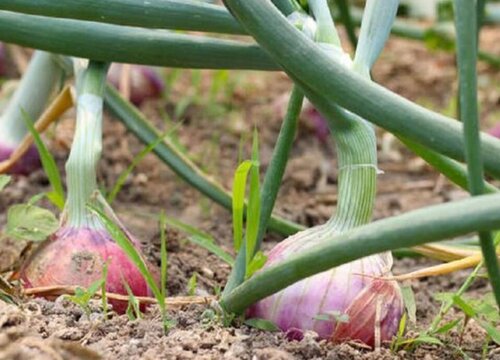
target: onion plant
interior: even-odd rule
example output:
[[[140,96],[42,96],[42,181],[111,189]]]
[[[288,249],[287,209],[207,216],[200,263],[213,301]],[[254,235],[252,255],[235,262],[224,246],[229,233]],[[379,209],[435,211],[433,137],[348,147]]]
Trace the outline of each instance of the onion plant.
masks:
[[[26,117],[36,120],[42,113],[50,96],[53,92],[58,83],[62,78],[63,71],[51,54],[40,51],[36,51],[25,74],[0,117],[0,161],[7,159],[14,152],[28,132],[25,122]],[[25,154],[9,171],[15,173],[27,174],[40,166],[40,159],[36,149],[33,145]]]
[[[96,170],[102,147],[102,120],[103,94],[108,64],[91,61],[88,66],[76,70],[78,94],[77,105],[77,126],[69,158],[66,164],[67,178],[67,198],[59,229],[33,253],[21,269],[21,275],[26,287],[35,287],[57,285],[77,285],[87,287],[100,278],[104,264],[107,264],[106,290],[110,292],[126,294],[128,285],[135,296],[146,296],[151,294],[147,281],[143,276],[140,268],[136,268],[134,259],[129,259],[121,247],[108,232],[108,228],[97,214],[88,208],[88,205],[100,207],[103,203],[96,200],[97,183]],[[115,311],[122,312],[127,308],[124,302],[114,301]],[[132,247],[139,247],[138,241],[123,229]],[[105,206],[109,216],[115,218],[109,207]]]
[[[375,115],[391,115],[387,112],[379,111],[384,106],[390,105],[383,100],[390,100],[389,94],[381,92],[377,94],[371,92],[370,85],[355,76],[349,76],[349,72],[342,71],[342,62],[337,59],[330,59],[318,48],[304,37],[297,33],[270,3],[250,1],[227,0],[228,5],[247,29],[270,53],[274,57],[278,59],[290,76],[300,82],[306,90],[306,94],[311,93],[310,100],[320,108],[329,100],[325,99],[325,93],[340,105],[375,122]],[[391,102],[390,112],[398,116],[406,116],[406,121],[417,121],[423,119],[413,106],[406,106],[405,101]],[[495,258],[489,269],[497,293],[499,283],[495,281],[498,272],[498,265]],[[290,267],[289,260],[272,267],[268,271],[261,273],[267,275],[287,262]],[[335,93],[334,85],[342,85],[343,94]],[[294,46],[288,46],[288,39],[295,38]],[[305,53],[309,55],[306,63],[300,55]],[[364,100],[364,105],[362,108],[357,100]],[[279,285],[282,289],[290,283]],[[272,26],[266,25],[273,18]],[[356,88],[363,83],[363,90]],[[303,277],[295,275],[294,280]],[[242,289],[248,286],[248,283],[242,285]],[[399,111],[404,109],[408,111],[404,113]],[[239,293],[237,288],[233,293]],[[328,246],[324,245],[323,250]],[[480,148],[476,146],[476,151]]]
[[[371,81],[370,72],[394,26],[398,0],[367,0],[353,59],[344,51],[326,0],[224,0],[229,12],[219,7],[191,1],[168,0],[137,3],[130,0],[111,0],[105,4],[95,0],[66,0],[62,1],[4,0],[0,6],[0,39],[53,52],[92,59],[81,75],[76,75],[78,91],[77,128],[67,168],[68,198],[59,231],[36,252],[24,266],[22,274],[27,286],[38,286],[53,282],[87,286],[98,278],[101,263],[113,255],[108,267],[107,290],[124,293],[127,289],[120,280],[122,275],[135,295],[149,294],[148,284],[134,264],[144,262],[129,260],[113,241],[101,219],[87,207],[95,208],[96,164],[100,156],[103,96],[111,109],[142,142],[155,143],[153,151],[188,183],[227,208],[237,204],[235,228],[242,229],[243,198],[235,199],[217,184],[209,180],[188,160],[166,141],[157,142],[158,135],[136,109],[105,83],[107,62],[114,61],[184,68],[282,70],[292,79],[294,86],[285,118],[258,198],[255,185],[250,204],[261,203],[258,218],[252,217],[250,247],[238,231],[238,255],[218,305],[226,314],[265,318],[293,336],[306,330],[314,330],[323,338],[339,341],[353,338],[375,346],[395,335],[403,312],[403,298],[398,284],[391,278],[392,250],[429,243],[475,231],[479,232],[481,249],[495,295],[500,304],[500,274],[494,245],[488,232],[500,228],[500,197],[495,187],[484,182],[484,173],[500,179],[500,140],[478,132],[476,75],[477,47],[477,26],[475,1],[455,0],[461,115],[462,123],[419,106]],[[337,149],[338,165],[338,207],[325,224],[305,230],[271,215],[291,147],[304,95],[327,120]],[[458,185],[469,189],[474,198],[431,207],[371,223],[378,172],[374,123],[396,135],[410,148]],[[269,251],[267,264],[251,277],[248,268],[268,228],[291,236]],[[171,30],[190,30],[250,35],[257,43],[221,39],[213,36],[177,33]],[[342,1],[343,19],[350,15]],[[139,243],[124,231],[136,248]],[[254,170],[253,183],[259,184]]]

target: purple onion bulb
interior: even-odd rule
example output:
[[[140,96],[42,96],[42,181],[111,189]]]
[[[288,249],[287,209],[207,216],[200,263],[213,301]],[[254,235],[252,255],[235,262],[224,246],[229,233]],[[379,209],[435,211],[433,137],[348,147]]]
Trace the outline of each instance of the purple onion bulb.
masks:
[[[20,159],[9,169],[8,173],[18,175],[27,175],[41,167],[41,163],[39,154],[37,149],[33,144]],[[0,162],[4,161],[10,158],[11,154],[16,150],[16,147],[9,144],[0,143]]]
[[[161,97],[165,87],[164,81],[161,77],[153,68],[142,65],[130,65],[130,101],[137,106],[141,105],[145,100],[157,98]],[[115,63],[110,68],[108,74],[108,80],[118,89],[120,85],[120,82],[123,65]]]
[[[349,340],[358,340],[373,347],[378,333],[380,341],[389,340],[396,334],[403,311],[403,300],[398,284],[393,281],[387,281],[380,278],[390,274],[392,263],[392,256],[389,252],[366,257],[304,279],[254,304],[247,312],[247,317],[255,317],[270,320],[285,332],[292,333],[294,338],[298,338],[297,331],[311,330],[316,332],[320,338],[338,342]],[[271,250],[265,268],[276,264],[293,254],[302,252],[320,241],[314,239],[314,232],[321,238],[321,232],[316,227],[313,231],[307,230],[286,239]],[[340,321],[341,317],[347,318],[347,322]]]
[[[128,295],[124,283],[128,284],[134,295],[139,296],[151,296],[150,288],[137,268],[122,250],[104,229],[93,229],[85,227],[79,228],[63,226],[37,249],[26,262],[21,269],[21,278],[24,282],[24,286],[28,288],[59,285],[69,285],[87,287],[97,280],[101,279],[104,262],[108,262],[108,266],[106,282],[106,291],[113,293]],[[110,300],[117,313],[124,313],[127,307],[127,301]],[[131,238],[132,243],[139,248],[138,240]],[[150,265],[150,269],[154,268]]]

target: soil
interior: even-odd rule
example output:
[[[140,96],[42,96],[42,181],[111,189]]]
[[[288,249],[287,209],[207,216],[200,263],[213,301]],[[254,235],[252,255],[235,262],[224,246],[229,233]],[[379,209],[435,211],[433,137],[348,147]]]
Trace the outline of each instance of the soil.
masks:
[[[0,359],[343,359],[460,359],[466,357],[500,359],[500,349],[491,343],[484,348],[485,333],[473,320],[469,321],[462,333],[452,331],[441,338],[443,345],[424,344],[408,349],[392,351],[387,343],[376,351],[357,343],[333,344],[318,340],[314,333],[306,333],[302,341],[289,341],[282,333],[266,332],[243,325],[224,327],[209,306],[191,305],[178,309],[170,309],[169,317],[176,322],[165,335],[158,310],[153,307],[140,319],[131,321],[124,315],[103,319],[99,301],[92,300],[89,315],[62,296],[53,301],[26,297],[18,307],[0,301]],[[232,91],[218,94],[215,102],[209,96],[214,72],[182,71],[166,91],[165,98],[144,103],[142,109],[157,127],[175,129],[170,138],[185,149],[190,158],[230,190],[232,174],[237,165],[241,136],[248,140],[254,125],[259,129],[263,171],[267,166],[281,122],[282,105],[291,88],[291,82],[281,73],[231,72],[227,85]],[[143,242],[145,255],[159,265],[159,238],[157,217],[161,210],[212,235],[220,246],[231,253],[231,218],[227,211],[212,203],[182,181],[153,155],[148,155],[128,178],[113,207],[132,233]],[[314,124],[303,118],[276,205],[277,214],[307,226],[323,223],[336,208],[336,164],[332,141],[318,136]],[[456,84],[454,57],[443,52],[431,52],[421,43],[392,38],[372,74],[376,81],[401,95],[435,110],[453,115]],[[391,135],[379,130],[379,166],[384,172],[379,178],[375,218],[379,219],[422,207],[453,200],[467,196],[402,147]],[[214,255],[188,241],[184,234],[168,230],[168,294],[174,296],[189,294],[188,281],[195,273],[197,278],[196,295],[213,294],[225,284],[230,267]],[[133,158],[144,147],[107,113],[105,125],[103,158],[99,170],[99,179],[103,189],[110,189]],[[463,283],[469,272],[461,271],[446,276],[425,278],[408,283],[415,293],[418,323],[409,325],[406,336],[410,338],[429,325],[439,308],[439,304],[434,298],[435,293],[453,291]],[[5,226],[8,206],[28,200],[31,196],[50,190],[46,176],[40,169],[26,177],[17,177],[2,193],[0,200],[0,228]],[[481,63],[479,76],[482,123],[485,129],[491,126],[500,109],[500,80],[497,70]],[[74,113],[68,113],[45,138],[56,158],[59,168],[63,171],[74,127]],[[1,241],[0,270],[15,267],[26,244],[4,237]],[[421,258],[404,258],[395,261],[394,274],[400,274],[434,264],[432,260]],[[483,48],[500,56],[500,34],[492,27],[483,32]],[[467,294],[480,298],[490,290],[485,280],[478,279]],[[263,248],[268,249],[281,239],[278,235],[268,235]],[[452,309],[448,317],[453,319],[464,315]],[[249,154],[249,140],[242,146],[245,156]],[[173,78],[175,72],[165,70],[165,76]],[[180,110],[180,103],[189,103],[184,112]],[[200,78],[199,86],[192,85],[195,76]],[[45,199],[41,205],[52,208]]]

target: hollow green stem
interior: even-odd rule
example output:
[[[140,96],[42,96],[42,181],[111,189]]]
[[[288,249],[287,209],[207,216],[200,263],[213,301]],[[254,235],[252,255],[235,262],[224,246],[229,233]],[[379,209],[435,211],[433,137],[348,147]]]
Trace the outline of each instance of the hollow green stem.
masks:
[[[68,194],[66,208],[67,221],[70,226],[98,228],[103,225],[87,210],[87,204],[92,200],[92,196],[97,189],[96,167],[101,155],[102,145],[102,116],[103,96],[108,64],[91,61],[81,78],[77,103],[77,122],[75,135],[68,160],[66,164]]]
[[[0,138],[4,145],[17,146],[28,132],[25,125],[23,111],[32,119],[36,121],[43,111],[49,98],[55,89],[63,74],[62,70],[54,60],[50,54],[42,51],[36,51],[32,57],[27,69],[1,117],[0,126]]]
[[[295,11],[300,11],[301,9],[299,5],[293,0],[271,0],[276,7],[286,16],[290,14]]]
[[[320,97],[326,98],[327,102],[333,102],[371,122],[429,147],[434,150],[458,160],[464,160],[462,125],[454,120],[421,107],[353,73],[345,70],[338,61],[328,56],[290,24],[272,5],[265,1],[249,0],[226,0],[245,27],[294,80],[301,79],[301,86],[308,96],[303,84]],[[493,176],[500,177],[500,140],[484,134],[481,138],[486,170]]]
[[[262,241],[269,223],[272,218],[272,212],[291,149],[296,131],[298,120],[302,106],[304,96],[299,88],[294,87],[289,100],[287,112],[283,122],[275,145],[270,163],[266,171],[261,192],[261,206],[256,252],[260,249]],[[245,261],[246,253],[245,246],[241,246],[234,265],[224,288],[224,294],[228,293],[238,286],[244,281],[246,271],[245,266]]]
[[[479,136],[477,86],[477,30],[476,17],[470,15],[476,13],[476,2],[468,0],[454,0],[455,22],[458,39],[457,46],[458,57],[460,112],[464,125],[464,134],[465,154],[469,175],[469,187],[471,195],[480,195],[484,193],[483,163],[480,150],[481,145]],[[500,308],[500,269],[492,236],[490,232],[480,232],[479,237],[484,260],[497,302]]]
[[[419,25],[412,24],[405,20],[396,19],[391,30],[392,34],[409,39],[421,41],[425,41],[427,37],[431,35],[431,34],[445,37],[445,38],[453,43],[456,41],[452,38],[450,38],[449,34],[441,34],[440,30],[434,26],[427,27],[423,27]],[[484,51],[479,50],[478,55],[479,59],[495,67],[500,67],[500,57]],[[362,10],[354,7],[350,9],[353,20],[356,25],[360,25],[363,14]],[[485,21],[492,21],[494,20],[486,15],[485,17]]]
[[[48,0],[1,0],[0,5],[0,10],[5,10],[23,13],[27,14],[111,23],[112,24],[154,28],[237,34],[244,34],[243,30],[237,22],[223,7],[193,0],[157,0],[147,1],[125,0],[60,0],[56,1]]]
[[[291,93],[287,111],[274,148],[272,157],[264,177],[261,193],[261,202],[260,223],[257,239],[257,249],[259,249],[269,223],[282,180],[286,167],[297,129],[298,121],[302,107],[304,96],[300,88],[294,87]]]
[[[180,177],[189,184],[208,197],[227,209],[231,209],[232,203],[231,195],[222,188],[223,187],[211,179],[205,174],[173,145],[166,139],[154,148],[153,152],[165,163]],[[149,144],[157,140],[160,134],[157,130],[153,128],[139,111],[119,94],[114,88],[107,86],[105,93],[105,103],[124,125],[145,144]],[[305,228],[302,226],[276,216],[272,216],[269,223],[269,229],[277,233],[284,235],[290,235]]]
[[[391,28],[394,22],[399,4],[399,0],[368,0],[366,4],[361,27],[358,47],[356,49],[354,60],[354,69],[359,73],[369,79],[370,70],[381,53],[390,33]]]
[[[464,165],[456,161],[431,150],[419,144],[402,137],[398,137],[410,150],[423,159],[429,164],[451,181],[463,189],[468,191],[468,171]],[[485,192],[490,193],[494,193],[500,191],[493,185],[485,181]]]
[[[353,48],[356,49],[358,39],[355,30],[355,26],[356,26],[352,17],[350,8],[347,0],[337,0],[337,3],[340,15],[340,21],[344,26],[346,30],[348,38]]]
[[[309,0],[308,3],[311,10],[317,22],[316,41],[322,43],[332,44],[338,47],[341,47],[341,42],[334,24],[327,1],[325,0]]]
[[[433,206],[411,212],[398,216],[374,222],[351,230],[336,236],[331,234],[325,238],[323,242],[300,254],[294,255],[280,263],[258,273],[231,292],[221,300],[221,305],[227,313],[240,314],[250,305],[302,279],[366,256],[398,248],[415,246],[448,238],[468,233],[472,231],[487,231],[500,228],[500,194],[479,196],[455,202]]]
[[[53,18],[0,11],[0,40],[61,54],[82,58],[89,58],[100,61],[145,64],[160,66],[186,68],[275,70],[280,69],[259,46],[236,41],[182,34],[166,30],[154,30],[77,20]]]

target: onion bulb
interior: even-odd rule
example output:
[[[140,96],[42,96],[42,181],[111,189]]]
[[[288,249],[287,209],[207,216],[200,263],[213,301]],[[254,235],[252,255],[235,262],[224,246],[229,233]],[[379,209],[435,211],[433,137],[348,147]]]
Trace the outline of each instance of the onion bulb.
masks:
[[[142,65],[130,65],[130,101],[137,106],[143,103],[145,100],[149,99],[160,98],[165,86],[163,80],[153,68]],[[117,89],[120,88],[120,83],[123,66],[123,64],[111,64],[108,74],[108,79]]]
[[[10,174],[23,175],[27,175],[41,167],[40,157],[38,151],[33,144],[26,152],[8,171]],[[4,161],[10,158],[11,154],[17,149],[17,145],[12,145],[8,143],[0,143],[0,162]]]
[[[307,330],[315,331],[320,338],[338,342],[349,340],[358,340],[372,347],[378,341],[390,340],[396,333],[403,311],[403,300],[398,284],[393,281],[387,281],[380,278],[390,274],[392,263],[392,256],[389,252],[363,258],[315,275],[300,281],[260,301],[248,309],[247,316],[261,318],[271,321],[295,339],[300,338],[300,334]],[[268,260],[264,268],[274,265],[294,254],[301,252],[320,242],[328,230],[326,225],[298,233],[275,246],[268,254]]]
[[[107,262],[106,292],[127,295],[125,283],[127,283],[135,296],[152,296],[145,280],[135,265],[129,260],[127,256],[111,237],[105,229],[96,229],[85,227],[73,227],[63,226],[40,246],[23,265],[20,274],[26,288],[63,285],[87,287],[96,281],[102,278],[103,265]],[[110,300],[116,313],[124,313],[127,307],[127,301]],[[138,248],[138,241],[129,236],[130,240]]]

